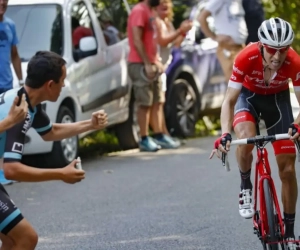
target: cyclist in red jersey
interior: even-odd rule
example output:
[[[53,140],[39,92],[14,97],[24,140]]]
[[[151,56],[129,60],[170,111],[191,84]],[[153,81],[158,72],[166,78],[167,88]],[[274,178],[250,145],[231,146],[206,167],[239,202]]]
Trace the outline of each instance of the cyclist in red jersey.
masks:
[[[264,120],[268,135],[283,133],[292,134],[292,129],[297,129],[297,133],[291,136],[291,140],[274,141],[273,146],[279,170],[279,174],[282,184],[282,197],[285,226],[285,238],[289,240],[295,239],[294,230],[295,212],[297,197],[297,181],[295,173],[295,147],[293,140],[297,139],[300,133],[300,114],[294,122],[290,100],[289,79],[291,79],[298,102],[300,103],[300,56],[290,47],[294,38],[294,33],[290,24],[279,18],[271,18],[262,23],[258,31],[259,42],[249,44],[237,56],[235,60],[225,99],[222,105],[221,118],[222,136],[215,141],[214,148],[210,158],[216,153],[220,157],[218,150],[225,153],[229,151],[232,126],[238,139],[256,136],[257,131],[256,127],[260,117]],[[244,218],[252,218],[254,211],[252,199],[251,167],[253,159],[252,152],[254,145],[239,145],[236,151],[236,156],[241,176],[241,190],[239,196],[239,213]],[[287,250],[296,249],[296,243],[288,243]],[[226,147],[224,148],[221,143],[222,138],[226,138]]]

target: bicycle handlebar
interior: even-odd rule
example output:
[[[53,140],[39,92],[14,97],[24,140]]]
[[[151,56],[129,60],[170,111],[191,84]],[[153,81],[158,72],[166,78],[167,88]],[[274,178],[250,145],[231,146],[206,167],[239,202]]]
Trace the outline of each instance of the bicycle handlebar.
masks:
[[[266,136],[261,136],[261,135],[249,138],[233,140],[232,141],[230,144],[231,145],[240,145],[249,144],[253,144],[261,142],[267,142],[279,140],[285,139],[289,139],[290,137],[290,135],[288,134],[278,134],[274,135]]]
[[[241,145],[252,144],[268,142],[273,141],[286,139],[290,139],[290,135],[288,134],[277,134],[273,135],[263,136],[261,135],[249,138],[233,140],[231,141],[230,145]],[[223,153],[222,154],[222,164],[228,172],[229,170],[230,172],[230,166],[229,162],[227,158],[227,154]],[[300,144],[298,140],[296,143],[295,142],[298,152],[299,153],[300,151]],[[299,155],[298,156],[298,161],[300,161]]]

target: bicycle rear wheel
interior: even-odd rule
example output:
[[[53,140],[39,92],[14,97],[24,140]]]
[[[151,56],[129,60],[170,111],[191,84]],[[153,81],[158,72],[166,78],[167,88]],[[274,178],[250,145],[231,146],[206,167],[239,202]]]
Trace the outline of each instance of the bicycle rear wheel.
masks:
[[[265,203],[266,207],[267,219],[268,224],[269,232],[268,231],[270,237],[268,241],[271,242],[275,242],[279,241],[277,234],[278,230],[278,225],[275,212],[274,211],[274,205],[270,187],[267,179],[264,179],[263,183],[264,193]],[[278,243],[274,244],[266,244],[265,246],[267,250],[278,250],[280,249]]]

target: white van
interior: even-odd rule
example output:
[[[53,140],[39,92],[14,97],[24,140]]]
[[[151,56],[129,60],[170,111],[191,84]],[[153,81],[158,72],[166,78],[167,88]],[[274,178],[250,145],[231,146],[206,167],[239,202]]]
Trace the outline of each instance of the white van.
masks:
[[[91,113],[102,108],[108,113],[109,127],[115,130],[121,146],[126,149],[137,147],[138,138],[136,127],[133,123],[133,100],[131,96],[131,84],[127,72],[127,65],[126,60],[129,49],[126,34],[126,26],[129,9],[126,0],[121,5],[119,0],[111,0],[104,3],[100,1],[82,0],[10,0],[6,15],[15,22],[19,40],[18,49],[22,62],[23,77],[25,80],[28,61],[38,50],[50,50],[62,55],[67,62],[67,78],[62,92],[57,102],[53,103],[49,102],[42,103],[44,108],[52,121],[60,123],[71,122],[91,118]],[[26,141],[24,153],[25,157],[37,160],[40,153],[43,160],[39,165],[57,167],[64,166],[73,160],[78,154],[78,140],[87,134],[56,142],[44,142],[34,130],[30,128]],[[81,26],[91,29],[94,36],[84,37],[80,40],[79,50],[73,49],[71,19],[76,18]],[[104,35],[100,25],[100,20],[111,20],[114,26],[121,33],[116,43],[109,42],[109,37]],[[17,78],[12,67],[14,78],[14,87],[19,87]]]

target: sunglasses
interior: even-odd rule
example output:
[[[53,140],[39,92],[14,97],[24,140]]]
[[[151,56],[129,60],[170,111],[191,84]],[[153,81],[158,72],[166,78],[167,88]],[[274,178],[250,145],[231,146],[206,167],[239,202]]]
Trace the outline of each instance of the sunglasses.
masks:
[[[281,47],[272,47],[267,45],[263,45],[268,53],[272,55],[276,54],[279,50],[280,53],[282,53],[286,52],[289,48],[291,46]]]

